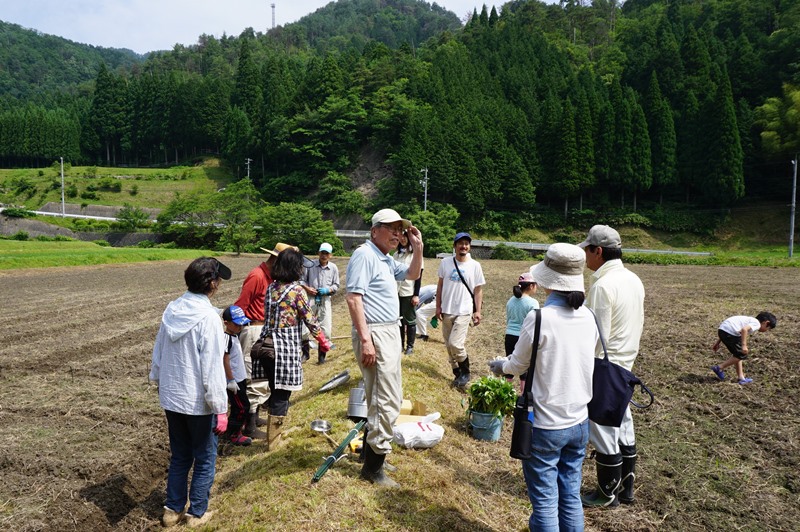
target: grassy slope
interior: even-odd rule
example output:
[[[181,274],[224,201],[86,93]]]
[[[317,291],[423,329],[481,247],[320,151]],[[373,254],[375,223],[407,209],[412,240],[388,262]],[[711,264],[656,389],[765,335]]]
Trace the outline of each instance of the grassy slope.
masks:
[[[220,165],[219,160],[214,158],[204,158],[196,166],[182,166],[167,168],[117,168],[99,167],[73,167],[65,172],[65,186],[76,185],[80,194],[74,198],[66,198],[69,203],[82,203],[98,205],[121,205],[128,203],[136,207],[164,208],[172,200],[175,192],[202,191],[206,192],[216,190],[226,185],[232,178],[229,171]],[[22,205],[31,210],[35,210],[48,202],[61,202],[60,171],[51,167],[39,169],[24,169],[0,170],[0,202],[11,204]],[[98,191],[98,199],[86,199],[79,197],[90,184],[98,185],[101,180],[108,177],[122,181],[122,192]],[[26,178],[36,186],[36,191],[31,195],[14,195],[11,188],[11,181],[15,178]],[[94,168],[96,172],[95,177],[88,177]],[[135,185],[137,191],[135,195],[130,192]],[[43,176],[38,175],[41,170]]]

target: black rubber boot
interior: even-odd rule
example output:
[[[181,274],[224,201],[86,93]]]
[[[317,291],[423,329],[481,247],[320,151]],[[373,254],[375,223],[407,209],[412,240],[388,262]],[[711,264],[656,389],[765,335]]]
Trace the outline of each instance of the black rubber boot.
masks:
[[[247,423],[242,432],[244,435],[254,439],[262,439],[266,438],[267,434],[257,428],[257,422],[256,420],[258,415],[257,412],[253,412],[248,415]]]
[[[318,364],[324,364],[326,361],[327,351],[323,351],[322,349],[318,350]]]
[[[406,341],[406,337],[405,332],[406,325],[401,321],[399,328],[400,329],[401,345],[401,351],[405,351]]]
[[[452,368],[452,371],[455,377],[451,384],[451,385],[455,387],[456,386],[461,374],[461,370],[460,367],[455,367],[457,368]]]
[[[307,340],[302,340],[301,348],[302,354],[301,358],[301,362],[305,362],[309,360],[310,358],[310,341],[306,339]]]
[[[632,504],[635,502],[634,491],[635,469],[637,458],[637,453],[635,445],[630,446],[620,445],[620,449],[622,458],[621,483],[622,487],[618,495],[619,501],[624,504]]]
[[[398,488],[401,486],[385,474],[384,468],[385,454],[377,454],[369,445],[365,443],[365,457],[361,472],[361,477],[379,486],[387,488]]]
[[[260,404],[257,408],[256,413],[256,426],[260,427],[265,426],[268,424],[267,420],[260,417],[260,412],[261,406]]]
[[[471,377],[470,372],[470,365],[469,358],[466,358],[463,362],[459,362],[459,374],[454,383],[455,387],[461,389],[465,389]]]
[[[410,355],[414,353],[413,352],[416,336],[416,324],[412,325],[407,325],[407,342],[405,352],[406,355]]]
[[[615,507],[619,505],[617,494],[620,488],[622,465],[622,454],[608,455],[600,453],[595,453],[596,466],[598,483],[598,488],[594,491],[586,495],[581,495],[581,501],[584,507]]]

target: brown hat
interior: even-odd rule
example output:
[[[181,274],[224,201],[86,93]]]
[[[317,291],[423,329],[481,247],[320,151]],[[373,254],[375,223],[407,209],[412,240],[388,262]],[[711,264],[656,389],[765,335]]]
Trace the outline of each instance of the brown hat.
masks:
[[[293,248],[299,251],[296,247],[291,245],[279,242],[275,246],[274,250],[270,250],[263,248],[259,248],[264,252],[273,256],[277,257],[280,252],[284,250],[289,248]]]

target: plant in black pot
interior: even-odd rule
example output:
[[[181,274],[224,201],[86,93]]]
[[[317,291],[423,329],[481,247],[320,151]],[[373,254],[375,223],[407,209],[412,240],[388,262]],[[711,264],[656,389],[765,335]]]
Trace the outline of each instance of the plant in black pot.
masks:
[[[480,440],[497,441],[500,436],[504,417],[512,414],[516,403],[517,395],[511,382],[505,379],[492,376],[484,376],[472,383],[467,390],[468,398],[469,416],[473,437]]]

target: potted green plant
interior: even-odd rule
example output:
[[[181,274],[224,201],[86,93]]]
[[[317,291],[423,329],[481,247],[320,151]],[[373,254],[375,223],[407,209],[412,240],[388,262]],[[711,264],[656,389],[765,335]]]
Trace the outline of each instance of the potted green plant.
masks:
[[[468,396],[469,417],[473,435],[476,439],[490,441],[497,441],[500,436],[504,417],[512,414],[516,403],[517,395],[511,382],[505,379],[492,376],[483,376],[471,384],[467,390]]]

